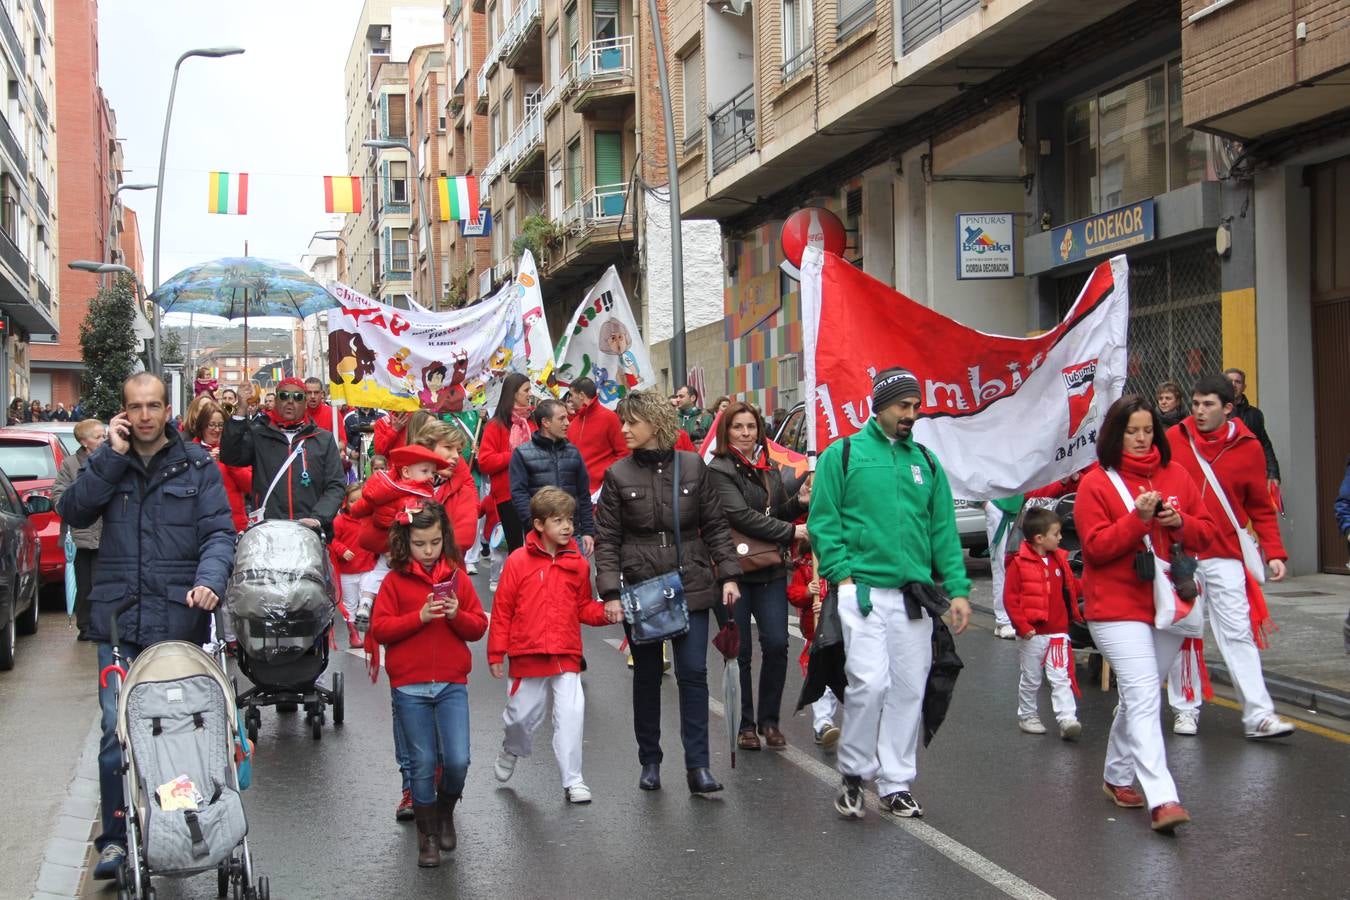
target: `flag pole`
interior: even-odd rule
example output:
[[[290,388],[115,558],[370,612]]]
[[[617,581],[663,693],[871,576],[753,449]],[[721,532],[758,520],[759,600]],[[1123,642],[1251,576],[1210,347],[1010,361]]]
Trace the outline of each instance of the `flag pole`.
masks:
[[[679,181],[677,169],[677,155],[670,86],[657,0],[648,0],[664,125],[671,225],[672,289],[671,293],[673,334],[670,343],[670,370],[675,381],[674,388],[683,385],[687,379],[685,321],[683,281],[681,220]]]

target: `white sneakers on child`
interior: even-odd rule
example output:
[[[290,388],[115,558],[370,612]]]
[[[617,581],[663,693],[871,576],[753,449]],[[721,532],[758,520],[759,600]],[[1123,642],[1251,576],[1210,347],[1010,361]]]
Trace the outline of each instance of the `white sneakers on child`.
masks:
[[[592,795],[590,789],[583,783],[564,789],[566,799],[568,803],[575,804],[589,804],[592,800]]]
[[[1011,640],[1016,637],[1016,632],[1014,627],[1008,623],[996,625],[993,631],[993,636],[998,639]]]
[[[1185,710],[1176,713],[1173,726],[1173,733],[1177,735],[1188,736],[1195,736],[1198,732],[1198,712],[1190,710]]]
[[[363,632],[367,631],[369,627],[371,610],[373,606],[373,599],[364,596],[359,600],[356,612],[353,619],[353,623],[357,629]]]
[[[1037,714],[1019,718],[1018,723],[1019,729],[1025,733],[1037,735],[1045,734],[1047,730]]]
[[[505,783],[512,777],[519,757],[503,749],[499,753],[495,761],[493,770],[495,778],[500,782]]]
[[[1081,735],[1082,729],[1081,723],[1075,718],[1070,718],[1058,722],[1061,739],[1067,741],[1076,739]]]

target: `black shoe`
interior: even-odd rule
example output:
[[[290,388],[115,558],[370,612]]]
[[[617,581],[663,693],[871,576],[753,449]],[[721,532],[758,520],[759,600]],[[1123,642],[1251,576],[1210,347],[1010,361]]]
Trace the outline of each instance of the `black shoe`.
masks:
[[[723,790],[723,785],[717,782],[708,768],[694,768],[687,771],[687,779],[690,792],[694,794],[710,794]]]
[[[908,791],[899,791],[880,798],[880,807],[882,811],[899,817],[912,818],[921,818],[923,814],[923,809]]]
[[[834,802],[835,810],[842,816],[846,818],[862,818],[864,814],[864,801],[862,781],[859,776],[843,775],[841,789]]]
[[[649,791],[653,791],[660,790],[661,786],[660,775],[660,765],[656,763],[642,765],[639,783],[640,790]]]

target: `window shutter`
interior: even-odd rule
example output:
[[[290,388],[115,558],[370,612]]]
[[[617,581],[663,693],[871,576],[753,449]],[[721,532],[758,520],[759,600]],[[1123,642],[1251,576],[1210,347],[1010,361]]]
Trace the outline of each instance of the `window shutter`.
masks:
[[[624,183],[622,148],[622,140],[620,132],[607,132],[597,131],[594,136],[595,156],[595,183],[597,187],[618,185]]]
[[[575,202],[581,198],[583,179],[583,166],[580,141],[570,144],[567,151],[567,182],[569,189],[568,202]]]

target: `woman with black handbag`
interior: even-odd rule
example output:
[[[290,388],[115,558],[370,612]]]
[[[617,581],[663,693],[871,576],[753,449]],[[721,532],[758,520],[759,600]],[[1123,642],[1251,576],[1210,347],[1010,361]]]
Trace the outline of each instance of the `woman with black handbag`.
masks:
[[[806,536],[806,526],[793,524],[807,512],[808,488],[794,497],[785,491],[780,471],[768,461],[764,442],[764,420],[756,408],[742,401],[733,401],[717,422],[715,458],[708,467],[730,526],[743,574],[738,582],[744,593],[734,612],[740,635],[741,724],[736,746],[745,751],[761,750],[761,739],[770,751],[786,749],[786,741],[778,726],[788,658],[787,562],[793,542]],[[759,716],[756,720],[751,668],[753,646],[750,638],[751,616],[758,627],[761,656],[759,687]]]
[[[660,789],[660,705],[663,639],[672,639],[688,785],[693,794],[708,794],[723,790],[709,770],[708,688],[706,666],[710,609],[719,602],[731,608],[740,596],[736,581],[741,572],[727,522],[706,467],[696,453],[673,450],[679,432],[675,412],[664,397],[640,390],[629,394],[618,406],[624,438],[633,455],[616,462],[606,472],[595,516],[597,587],[611,621],[623,618],[634,657],[633,711],[641,771],[639,787],[644,790]]]

